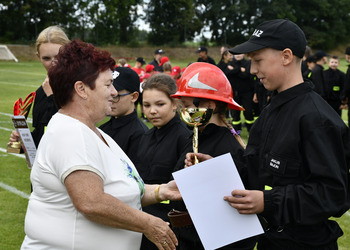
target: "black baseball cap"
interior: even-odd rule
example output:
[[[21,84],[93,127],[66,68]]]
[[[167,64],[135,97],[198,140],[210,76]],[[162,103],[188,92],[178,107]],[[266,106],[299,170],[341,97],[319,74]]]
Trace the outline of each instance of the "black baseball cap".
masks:
[[[141,63],[142,65],[146,64],[145,59],[144,61],[143,57],[138,57],[136,60],[136,61]]]
[[[116,67],[113,73],[113,85],[117,91],[123,90],[124,89],[131,92],[135,92],[135,91],[139,92],[140,88],[140,79],[137,73],[133,70],[127,67]]]
[[[259,24],[248,41],[236,46],[229,50],[232,54],[243,54],[248,53],[265,48],[272,48],[278,50],[283,50],[287,48],[291,49],[294,55],[302,58],[304,55],[307,43],[307,41],[304,32],[296,24],[289,20],[285,19],[276,19],[274,20],[264,21],[263,23]]]
[[[309,55],[306,59],[305,61],[307,62],[311,62],[316,63],[317,62],[316,58],[312,55]]]
[[[165,52],[161,49],[156,49],[154,53],[155,55],[158,54],[162,54]]]
[[[207,52],[208,51],[206,47],[202,46],[198,48],[196,52],[197,53],[204,51]]]
[[[322,50],[319,50],[315,52],[313,56],[315,57],[316,61],[317,61],[323,58],[324,57],[330,56],[330,55],[326,53],[326,52]]]
[[[345,51],[346,56],[347,55],[350,55],[350,47],[347,47]]]

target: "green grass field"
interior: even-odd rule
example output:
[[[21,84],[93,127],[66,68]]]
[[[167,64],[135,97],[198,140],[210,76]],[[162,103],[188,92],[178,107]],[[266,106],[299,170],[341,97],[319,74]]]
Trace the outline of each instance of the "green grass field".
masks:
[[[25,159],[20,155],[14,155],[6,153],[6,146],[13,127],[10,116],[13,114],[13,102],[19,98],[24,98],[31,92],[37,89],[45,78],[45,71],[40,62],[21,62],[17,63],[11,62],[0,62],[0,85],[2,90],[0,92],[0,249],[8,250],[15,249],[19,249],[24,237],[24,221],[28,199],[30,192],[30,171],[27,167]],[[348,212],[340,218],[336,219],[340,224],[344,232],[344,236],[339,239],[339,243],[340,249],[350,249],[350,213]],[[187,62],[171,62],[175,65],[186,66]],[[242,133],[243,140],[247,141],[247,133],[245,128]],[[346,67],[342,60],[340,69],[345,71]],[[28,118],[29,125],[31,125],[31,112]],[[347,119],[344,114],[343,119]]]

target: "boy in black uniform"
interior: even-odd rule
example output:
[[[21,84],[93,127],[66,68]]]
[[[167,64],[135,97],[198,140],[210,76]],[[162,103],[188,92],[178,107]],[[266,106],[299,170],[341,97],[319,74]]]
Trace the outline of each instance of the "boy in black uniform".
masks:
[[[345,85],[344,90],[343,103],[348,105],[348,123],[349,125],[350,117],[350,110],[349,106],[350,92],[350,64],[348,64],[348,68],[346,74]],[[350,47],[347,47],[345,53],[345,57],[347,62],[350,63]]]
[[[163,68],[159,65],[161,61],[162,56],[164,53],[162,49],[156,49],[154,53],[154,58],[153,60],[149,62],[149,64],[154,66],[154,67],[153,71],[162,72],[163,72]]]
[[[314,56],[316,60],[316,64],[314,68],[312,69],[310,77],[309,77],[311,81],[312,81],[314,85],[314,89],[321,97],[326,98],[326,94],[324,77],[323,73],[324,69],[324,65],[327,63],[327,59],[328,53],[327,55],[324,51],[320,50],[315,52]]]
[[[148,131],[148,127],[138,118],[135,108],[135,102],[138,100],[139,94],[140,79],[136,72],[129,68],[125,67],[116,67],[114,73],[113,85],[118,92],[118,95],[114,98],[114,102],[112,106],[111,119],[99,127],[103,131],[113,138],[134,163],[138,151],[140,139],[144,133]]]
[[[248,41],[229,50],[234,54],[247,53],[251,58],[251,73],[256,75],[268,90],[273,90],[277,93],[272,98],[252,127],[245,154],[247,162],[248,179],[244,180],[248,190],[234,190],[231,195],[223,198],[241,214],[258,214],[265,226],[265,234],[258,240],[258,249],[338,249],[337,240],[343,233],[336,221],[327,219],[333,216],[340,216],[349,209],[349,172],[350,140],[349,129],[334,110],[318,95],[314,92],[308,82],[303,82],[300,67],[306,44],[306,39],[302,30],[295,24],[288,20],[278,19],[264,22],[259,25]],[[186,160],[188,166],[194,154],[188,154]],[[200,160],[209,159],[208,155],[199,155]]]
[[[199,58],[198,56],[197,62],[203,62],[210,63],[214,65],[216,65],[215,60],[209,56],[207,55],[208,51],[206,47],[202,46],[201,47],[200,46],[196,52],[197,53],[198,53]]]
[[[325,87],[327,95],[326,96],[326,100],[333,109],[341,116],[342,111],[341,107],[342,103],[341,101],[342,97],[342,93],[344,89],[345,77],[345,73],[344,73],[338,69],[339,63],[339,58],[336,56],[332,56],[329,60],[329,69],[325,70],[324,73]]]

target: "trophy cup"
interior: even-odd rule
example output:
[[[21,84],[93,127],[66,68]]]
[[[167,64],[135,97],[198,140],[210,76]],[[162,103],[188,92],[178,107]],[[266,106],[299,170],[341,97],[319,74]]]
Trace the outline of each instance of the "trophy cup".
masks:
[[[193,131],[194,132],[192,144],[193,144],[193,151],[194,153],[198,153],[198,126],[202,126],[207,124],[211,118],[213,113],[213,109],[201,108],[182,108],[180,111],[180,116],[183,121],[188,125],[194,128]],[[198,160],[196,156],[195,157],[194,161],[196,165],[198,161]]]
[[[27,119],[30,109],[35,98],[36,93],[35,92],[31,92],[25,99],[23,102],[21,97],[14,103],[14,108],[13,110],[14,116],[24,116],[26,120]],[[20,153],[22,147],[20,142],[13,142],[12,144],[7,146],[7,152],[10,153]]]

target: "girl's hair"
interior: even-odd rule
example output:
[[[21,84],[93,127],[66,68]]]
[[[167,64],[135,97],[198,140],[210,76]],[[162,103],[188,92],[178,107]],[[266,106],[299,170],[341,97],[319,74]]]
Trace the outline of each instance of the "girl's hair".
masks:
[[[174,101],[174,99],[170,96],[176,93],[177,89],[176,83],[172,77],[164,73],[158,73],[152,75],[143,86],[143,91],[148,90],[156,89],[162,92],[172,101]]]
[[[226,50],[222,53],[221,60],[222,61],[224,61],[224,57],[229,53],[230,53],[228,49]]]
[[[64,45],[68,44],[70,41],[65,33],[62,28],[61,28],[57,26],[50,26],[46,28],[38,35],[36,42],[36,49],[37,53],[39,53],[39,49],[42,43],[53,43],[57,44]]]
[[[74,40],[62,48],[61,48],[57,56],[57,64],[49,69],[48,75],[50,80],[50,85],[53,91],[55,103],[59,108],[62,107],[72,100],[75,82],[82,81],[92,89],[95,89],[95,82],[99,74],[107,70],[113,70],[115,65],[115,60],[113,59],[108,51],[99,50],[92,45],[78,40]]]
[[[166,72],[171,72],[172,68],[171,63],[169,62],[165,62],[163,65],[163,71]]]

